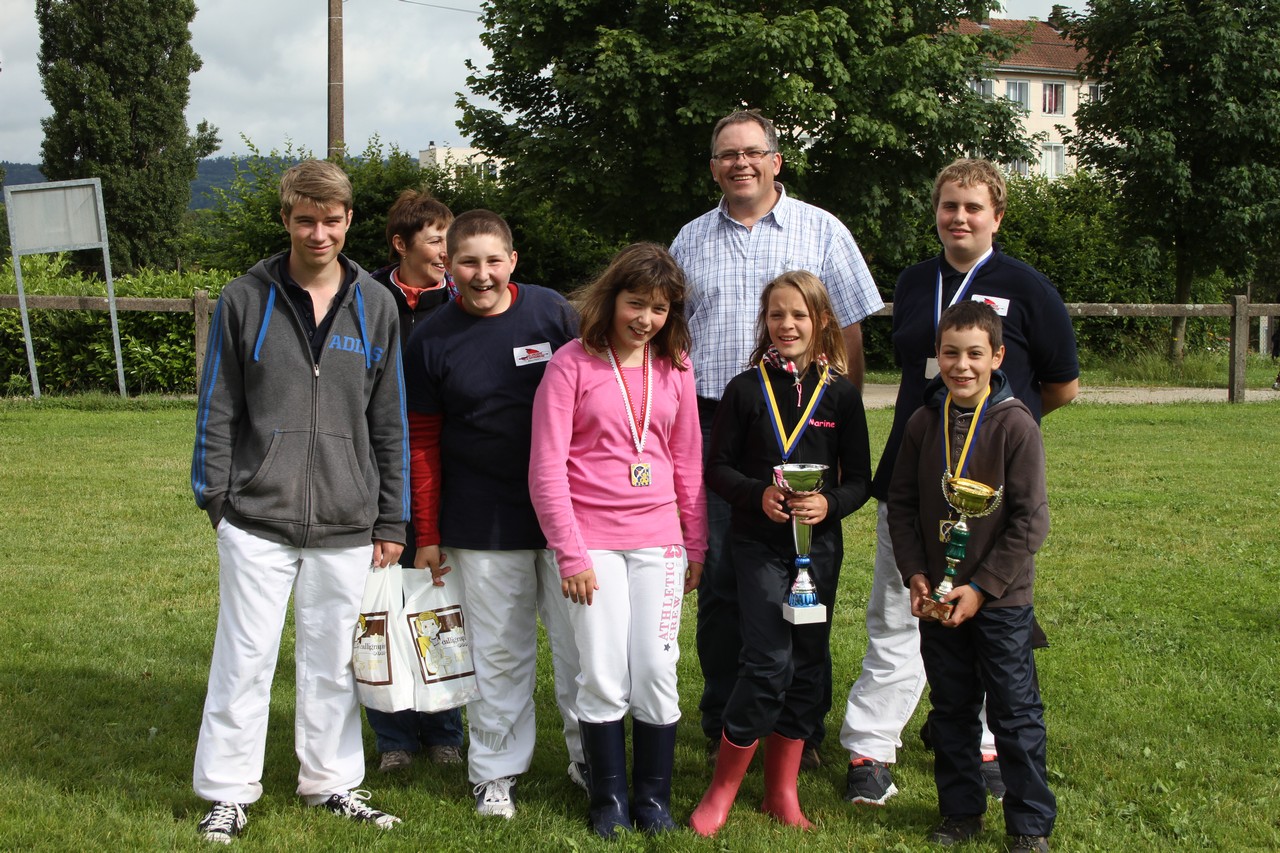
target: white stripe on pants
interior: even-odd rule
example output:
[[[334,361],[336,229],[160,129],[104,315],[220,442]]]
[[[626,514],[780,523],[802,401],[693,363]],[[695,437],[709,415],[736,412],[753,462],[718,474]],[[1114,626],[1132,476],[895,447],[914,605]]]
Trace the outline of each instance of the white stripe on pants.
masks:
[[[537,655],[537,617],[541,616],[551,646],[555,690],[570,761],[584,761],[574,699],[578,657],[554,559],[549,550],[480,551],[445,547],[447,562],[463,583],[467,632],[470,639],[480,698],[468,704],[467,713],[470,740],[468,752],[469,777],[472,784],[524,773],[531,763],[536,736],[534,695]]]
[[[629,711],[637,721],[661,727],[680,719],[676,665],[679,658],[678,638],[686,561],[682,546],[666,546],[625,551],[589,550],[598,586],[591,605],[569,603],[568,609],[582,668],[577,680],[577,711],[584,722],[601,723],[622,719]]]
[[[218,527],[220,605],[206,700],[195,757],[193,787],[197,795],[211,801],[254,802],[262,796],[262,777],[271,689],[290,593],[294,595],[296,684],[295,751],[300,763],[297,792],[314,805],[330,794],[357,788],[364,778],[363,748],[352,664],[352,636],[372,555],[372,544],[351,548],[300,548],[271,542],[223,522]]]
[[[874,563],[873,584],[866,613],[868,643],[859,677],[850,689],[840,736],[841,743],[852,756],[863,756],[887,763],[895,763],[902,732],[913,714],[926,684],[926,677],[921,657],[918,619],[910,613],[910,595],[897,568],[888,526],[888,504],[880,501],[877,515],[877,544]],[[987,726],[984,704],[982,718],[982,752],[995,753],[994,737]]]

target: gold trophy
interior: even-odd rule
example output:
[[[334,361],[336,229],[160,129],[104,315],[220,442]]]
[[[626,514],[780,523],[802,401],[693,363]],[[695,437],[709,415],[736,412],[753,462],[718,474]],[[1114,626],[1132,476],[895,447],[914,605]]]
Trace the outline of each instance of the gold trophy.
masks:
[[[826,607],[819,602],[815,586],[809,572],[812,525],[801,524],[793,515],[792,522],[793,539],[797,554],[795,561],[797,576],[792,586],[787,602],[782,605],[785,620],[795,625],[825,622],[827,617]],[[775,484],[786,493],[802,495],[815,493],[821,489],[823,476],[828,466],[820,464],[789,463],[773,467]]]
[[[995,511],[1002,499],[1003,487],[994,489],[978,481],[959,477],[952,477],[949,470],[943,474],[942,487],[944,498],[954,511],[959,514],[959,519],[944,533],[946,566],[943,579],[923,603],[921,609],[925,615],[940,621],[950,618],[954,606],[951,602],[943,603],[943,599],[953,590],[957,567],[964,558],[970,533],[968,519],[985,517]]]

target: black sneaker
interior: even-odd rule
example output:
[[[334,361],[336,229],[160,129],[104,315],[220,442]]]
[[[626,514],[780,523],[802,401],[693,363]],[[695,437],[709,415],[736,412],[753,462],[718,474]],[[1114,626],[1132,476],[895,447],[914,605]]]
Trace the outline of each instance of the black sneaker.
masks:
[[[948,846],[966,841],[980,833],[983,829],[983,819],[981,815],[956,817],[945,817],[933,830],[928,838],[930,842]]]
[[[1043,836],[1017,835],[1009,837],[1008,853],[1049,853],[1048,837]]]
[[[859,758],[852,761],[847,771],[847,786],[844,799],[849,802],[880,806],[898,792],[886,763],[867,758]]]
[[[399,818],[368,806],[369,791],[355,790],[342,793],[332,794],[321,806],[331,813],[357,822],[370,823],[382,829],[388,829],[401,822]]]
[[[247,822],[247,807],[231,802],[215,802],[205,816],[198,824],[197,830],[205,841],[223,844],[230,844],[234,838],[241,834]]]
[[[1002,801],[1006,791],[999,762],[995,756],[984,756],[980,768],[987,792],[998,801]]]

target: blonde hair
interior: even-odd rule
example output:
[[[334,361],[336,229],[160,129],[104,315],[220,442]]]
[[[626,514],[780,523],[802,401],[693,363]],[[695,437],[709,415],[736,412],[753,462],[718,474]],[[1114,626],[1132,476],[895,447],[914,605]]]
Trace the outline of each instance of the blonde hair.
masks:
[[[1000,215],[1005,211],[1007,196],[1006,181],[997,166],[985,159],[960,158],[954,161],[942,170],[936,178],[932,196],[933,209],[937,210],[943,185],[951,181],[962,187],[968,187],[978,184],[987,186],[991,198],[993,214]]]
[[[809,354],[811,363],[815,362],[819,355],[825,355],[832,375],[846,374],[848,370],[847,358],[840,326],[835,314],[827,289],[821,280],[811,272],[800,270],[785,273],[772,280],[765,288],[761,295],[760,311],[757,320],[758,343],[750,359],[751,366],[758,363],[772,344],[767,323],[770,296],[777,288],[792,287],[799,291],[813,320],[814,332]]]
[[[305,160],[286,170],[280,180],[281,213],[287,218],[297,204],[308,201],[322,207],[340,203],[346,211],[350,211],[353,203],[353,192],[350,180],[342,169],[331,161]]]

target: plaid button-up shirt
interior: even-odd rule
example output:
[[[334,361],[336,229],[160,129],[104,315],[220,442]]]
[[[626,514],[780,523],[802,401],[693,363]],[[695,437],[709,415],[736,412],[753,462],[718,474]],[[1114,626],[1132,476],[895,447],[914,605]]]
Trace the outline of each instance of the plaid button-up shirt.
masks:
[[[864,259],[848,229],[831,213],[787,196],[781,184],[774,183],[781,196],[773,209],[749,229],[731,217],[723,197],[718,207],[683,226],[670,249],[687,276],[689,291],[686,307],[692,340],[691,354],[698,396],[719,400],[728,381],[743,370],[756,342],[756,325],[760,295],[766,285],[783,272],[807,269],[826,284],[841,328],[858,322],[884,306]]]

